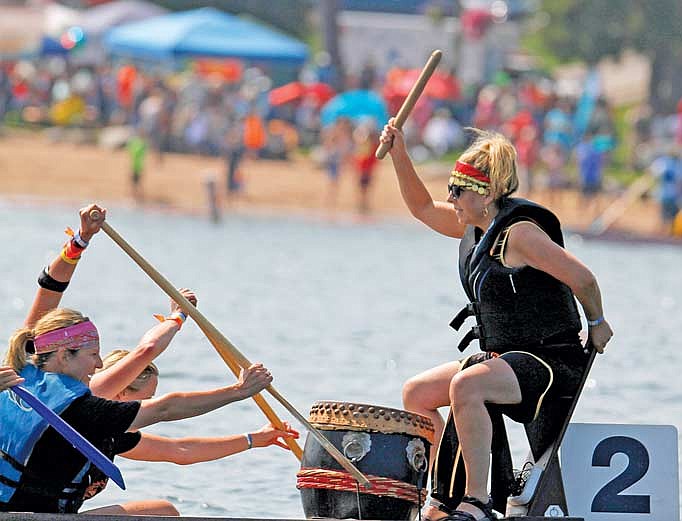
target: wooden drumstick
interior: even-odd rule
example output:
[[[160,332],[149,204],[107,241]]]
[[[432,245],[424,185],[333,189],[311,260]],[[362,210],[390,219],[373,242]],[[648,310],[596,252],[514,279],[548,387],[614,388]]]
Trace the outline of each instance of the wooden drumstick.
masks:
[[[441,60],[442,54],[442,50],[434,50],[428,60],[395,117],[395,127],[401,129],[424,89],[429,79],[435,70]],[[383,159],[391,147],[391,143],[382,143],[376,148],[375,157],[378,159]]]
[[[135,263],[172,299],[180,306],[184,313],[193,318],[199,327],[235,375],[239,376],[240,368],[248,368],[252,363],[191,303],[160,273],[148,262],[107,223],[102,221],[101,229],[132,258]],[[358,481],[368,488],[372,487],[370,481],[330,442],[316,429],[271,385],[265,389],[288,410],[310,433],[336,461]],[[284,430],[283,424],[261,395],[257,394],[253,398],[269,420],[277,429]],[[283,439],[301,461],[302,451],[294,439]],[[89,216],[94,220],[98,220],[100,216],[100,211],[92,210]]]

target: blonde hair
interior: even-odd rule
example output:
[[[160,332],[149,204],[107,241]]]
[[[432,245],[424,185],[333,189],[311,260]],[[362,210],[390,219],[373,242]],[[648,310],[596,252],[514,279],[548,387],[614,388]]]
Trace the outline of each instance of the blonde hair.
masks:
[[[30,348],[32,343],[35,338],[43,334],[77,324],[89,320],[79,312],[71,309],[61,308],[57,308],[50,311],[40,318],[35,324],[33,328],[24,327],[19,329],[10,337],[9,342],[8,350],[5,357],[4,363],[13,368],[16,372],[20,372],[28,363],[28,359],[27,354],[31,354],[30,361],[39,368],[43,367],[54,352],[46,353],[38,355],[32,353]],[[27,353],[27,345],[29,349]]]
[[[459,160],[476,168],[490,177],[490,191],[495,201],[510,195],[517,190],[519,183],[516,164],[517,154],[513,144],[504,136],[496,132],[482,130],[474,128],[467,128],[466,130],[473,132],[476,136],[472,144],[462,153]]]
[[[159,371],[157,367],[154,363],[150,362],[144,369],[125,389],[134,392],[139,391],[151,375],[159,376]],[[129,350],[121,349],[116,349],[105,356],[102,361],[103,365],[101,369],[98,369],[98,372],[107,369],[111,367],[127,356],[130,352]]]

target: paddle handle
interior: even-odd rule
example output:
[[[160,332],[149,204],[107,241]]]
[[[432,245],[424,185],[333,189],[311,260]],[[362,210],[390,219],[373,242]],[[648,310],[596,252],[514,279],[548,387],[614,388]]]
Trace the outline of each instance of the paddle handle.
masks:
[[[90,442],[52,410],[44,404],[41,400],[19,384],[10,388],[15,394],[25,402],[76,449],[88,459],[106,475],[114,481],[121,489],[125,490],[125,484],[121,473],[118,467]]]
[[[401,129],[423,91],[426,85],[439,63],[442,57],[442,50],[434,50],[431,54],[428,60],[395,117],[395,127]],[[391,147],[391,143],[382,143],[376,148],[375,157],[378,159],[383,159]]]
[[[209,341],[214,347],[235,376],[239,377],[241,367],[225,350],[221,349],[219,341],[211,335],[209,331],[203,331]],[[261,394],[257,394],[252,397],[267,419],[277,428],[284,430],[284,426],[282,422]],[[299,461],[302,461],[303,452],[301,448],[294,439],[285,438],[284,441]]]
[[[150,264],[107,223],[103,222],[100,228],[130,256],[143,271],[149,275],[166,294],[178,304],[188,316],[192,317],[225,361],[232,360],[227,365],[238,373],[238,367],[248,368],[252,363],[194,306],[161,274]],[[318,431],[271,385],[265,389],[286,408],[320,443],[337,462],[367,488],[371,486],[369,480],[335,447]],[[266,414],[271,422],[279,429],[285,427],[272,411],[272,418]],[[99,212],[94,209],[89,215],[94,219],[99,219]],[[298,447],[294,439],[286,439],[288,445],[294,444]],[[300,461],[302,453],[299,446],[298,451]]]
[[[203,315],[197,308],[193,305],[164,277],[152,266],[110,226],[105,221],[100,228],[132,258],[141,269],[155,281],[168,296],[176,302],[187,315],[192,317],[236,377],[239,377],[241,367],[248,368],[251,364]],[[277,429],[284,430],[284,425],[260,394],[252,396],[267,418]],[[302,455],[302,450],[295,440],[290,438],[285,438],[284,440],[297,458],[301,461]],[[93,220],[99,219],[99,213],[96,209],[89,214]]]

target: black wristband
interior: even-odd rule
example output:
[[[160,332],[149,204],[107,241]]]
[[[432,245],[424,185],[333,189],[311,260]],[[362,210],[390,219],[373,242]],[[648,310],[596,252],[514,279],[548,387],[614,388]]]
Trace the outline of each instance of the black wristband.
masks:
[[[48,267],[45,267],[42,271],[38,278],[38,282],[39,286],[45,289],[61,293],[65,291],[69,284],[69,281],[64,282],[58,281],[51,277],[48,272]]]

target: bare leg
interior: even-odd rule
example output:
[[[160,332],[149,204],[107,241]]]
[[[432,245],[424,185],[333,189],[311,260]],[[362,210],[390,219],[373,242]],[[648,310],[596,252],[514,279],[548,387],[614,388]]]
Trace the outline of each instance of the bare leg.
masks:
[[[169,516],[180,516],[179,511],[169,502],[164,500],[157,499],[153,500],[135,501],[116,505],[112,505],[79,512],[97,515],[146,515]]]
[[[440,365],[419,374],[407,380],[403,387],[403,405],[405,409],[430,418],[434,427],[434,446],[431,451],[430,470],[434,460],[436,447],[439,443],[445,426],[444,421],[437,408],[449,405],[449,388],[453,377],[460,369],[461,364],[455,361]],[[447,515],[433,506],[427,506],[422,513],[424,518],[434,521]]]
[[[470,367],[454,376],[450,389],[450,395],[456,427],[466,471],[466,485],[465,494],[475,497],[485,503],[488,501],[487,483],[492,439],[492,427],[485,403],[516,404],[521,402],[521,391],[515,374],[507,363],[502,359],[496,358]],[[468,512],[481,517],[481,512],[477,508],[463,502],[457,509]]]
[[[403,405],[405,409],[422,415],[431,419],[435,430],[434,443],[439,443],[444,427],[444,421],[437,408],[450,405],[449,392],[451,380],[460,368],[460,363],[455,361],[441,365],[423,372],[407,380],[402,390]]]

